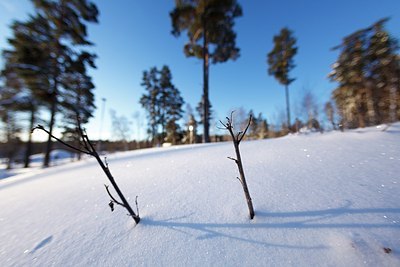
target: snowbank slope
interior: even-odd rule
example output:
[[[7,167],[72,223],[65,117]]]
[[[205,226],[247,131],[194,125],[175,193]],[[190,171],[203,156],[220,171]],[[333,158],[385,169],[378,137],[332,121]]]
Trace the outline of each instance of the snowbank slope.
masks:
[[[245,171],[256,212],[255,220],[249,221],[247,208],[235,165],[227,156],[234,156],[232,143],[184,146],[119,153],[108,158],[110,168],[125,195],[134,206],[134,196],[139,195],[141,222],[137,227],[120,206],[111,214],[108,205],[108,197],[102,184],[109,184],[101,170],[92,159],[0,180],[0,266],[138,266],[289,266],[400,266],[400,123],[383,132],[376,128],[340,133],[314,134],[259,141],[242,141],[241,148]],[[384,248],[391,248],[391,253],[385,253]]]

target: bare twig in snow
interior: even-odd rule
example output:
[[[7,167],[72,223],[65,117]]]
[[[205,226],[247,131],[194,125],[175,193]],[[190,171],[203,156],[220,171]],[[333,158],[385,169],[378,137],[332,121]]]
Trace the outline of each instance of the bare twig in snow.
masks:
[[[51,134],[43,126],[39,125],[32,130],[32,132],[37,129],[45,132],[49,135],[54,139],[62,144],[67,147],[76,151],[95,157],[100,166],[113,186],[114,189],[119,197],[120,201],[113,197],[107,185],[105,185],[106,190],[111,199],[109,205],[112,211],[114,210],[114,204],[119,205],[127,209],[129,213],[128,215],[132,217],[137,225],[140,221],[139,213],[138,215],[132,209],[119,188],[117,184],[108,167],[107,159],[104,163],[100,157],[87,135],[86,133],[81,127],[79,117],[78,119],[78,127],[77,129],[81,139],[81,142],[80,142],[84,149],[72,146],[68,144]],[[137,213],[138,211],[137,196],[136,199],[136,203]]]
[[[252,118],[252,116],[249,117],[249,120],[247,125],[244,131],[239,131],[239,132],[235,134],[233,130],[232,120],[232,116],[233,112],[232,111],[230,118],[226,117],[227,121],[226,123],[220,122],[224,127],[227,131],[228,130],[232,138],[236,154],[236,159],[232,157],[228,157],[228,159],[232,160],[237,164],[240,176],[240,178],[238,177],[236,178],[240,181],[243,188],[248,207],[250,219],[253,219],[255,214],[252,202],[245,177],[243,166],[240,153],[239,147],[240,143],[243,139],[250,125]]]

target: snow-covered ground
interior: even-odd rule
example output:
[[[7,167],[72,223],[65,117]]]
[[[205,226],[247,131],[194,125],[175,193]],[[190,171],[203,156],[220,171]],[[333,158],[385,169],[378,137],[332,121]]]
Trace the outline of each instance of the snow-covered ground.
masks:
[[[123,208],[117,207],[112,214],[108,206],[109,198],[102,184],[109,184],[101,170],[93,159],[70,163],[46,169],[35,169],[30,172],[0,180],[0,266],[256,266],[400,266],[400,124],[395,124],[386,131],[376,127],[342,133],[334,132],[321,134],[293,135],[277,139],[242,142],[241,149],[244,166],[256,213],[254,220],[249,220],[247,208],[235,165],[227,156],[234,156],[233,145],[229,143],[169,147],[114,154],[108,158],[110,168],[125,195],[133,206],[137,194],[142,221],[136,227]]]
[[[4,179],[19,174],[28,173],[32,171],[32,169],[36,169],[41,168],[44,158],[44,154],[37,154],[30,157],[31,162],[30,163],[30,168],[23,168],[24,164],[22,163],[13,163],[12,170],[6,170],[7,166],[5,159],[0,159],[0,179]],[[76,158],[75,154],[63,149],[56,149],[51,151],[50,155],[51,159],[51,166],[59,165],[62,164],[74,161]]]

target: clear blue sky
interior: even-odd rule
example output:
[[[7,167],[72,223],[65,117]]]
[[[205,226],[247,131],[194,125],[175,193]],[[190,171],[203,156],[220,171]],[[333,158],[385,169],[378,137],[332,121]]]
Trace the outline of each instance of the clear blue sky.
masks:
[[[272,48],[272,38],[285,26],[293,30],[299,49],[294,59],[296,67],[290,75],[296,79],[290,87],[292,118],[298,116],[298,105],[305,90],[310,90],[316,95],[321,104],[327,101],[335,84],[328,81],[326,77],[330,70],[330,66],[337,58],[339,52],[329,50],[341,42],[343,37],[380,19],[387,16],[391,18],[387,25],[387,29],[395,38],[400,38],[400,0],[337,0],[333,1],[323,0],[282,0],[278,1],[256,0],[250,1],[238,0],[242,6],[244,15],[236,20],[237,44],[242,53],[238,60],[210,66],[210,99],[218,119],[224,118],[229,111],[241,107],[247,110],[253,109],[257,115],[260,111],[272,123],[279,119],[279,114],[285,109],[284,88],[272,77],[267,75],[266,55]],[[100,11],[99,24],[89,26],[89,39],[97,45],[92,49],[98,55],[97,64],[98,68],[91,71],[96,87],[96,104],[98,108],[93,119],[87,127],[90,136],[96,139],[99,135],[102,105],[101,98],[107,98],[102,137],[106,138],[110,137],[111,123],[109,112],[111,108],[133,121],[133,113],[140,111],[144,118],[144,113],[138,102],[144,90],[140,85],[143,71],[155,66],[169,65],[173,75],[173,83],[179,88],[185,101],[194,108],[199,101],[202,93],[202,64],[200,60],[192,58],[186,58],[183,53],[183,47],[187,37],[176,38],[170,34],[171,28],[169,13],[174,5],[174,1],[160,0],[141,1],[133,0],[97,0],[96,3]],[[6,37],[10,37],[11,33],[8,27],[13,19],[24,20],[33,9],[29,0],[0,0],[0,49],[6,47]],[[137,130],[136,122],[133,122],[131,137],[135,137]]]

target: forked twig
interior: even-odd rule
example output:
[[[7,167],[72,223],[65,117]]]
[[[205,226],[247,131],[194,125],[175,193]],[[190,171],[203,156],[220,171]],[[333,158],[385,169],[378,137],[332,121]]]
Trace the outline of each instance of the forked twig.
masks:
[[[112,195],[109,190],[109,186],[105,185],[106,190],[111,199],[109,205],[112,211],[114,210],[114,203],[123,207],[127,209],[129,213],[129,216],[131,216],[137,225],[140,221],[139,213],[137,215],[132,209],[119,188],[116,182],[109,169],[107,159],[104,164],[99,155],[88,137],[86,133],[81,127],[80,121],[78,116],[78,128],[77,126],[78,133],[81,139],[80,144],[83,145],[84,149],[72,146],[66,143],[53,135],[42,126],[40,125],[32,129],[32,132],[37,129],[46,132],[49,136],[65,146],[76,151],[95,157],[100,166],[113,186],[121,201],[119,201],[114,197]],[[138,212],[137,196],[136,200],[137,214]]]
[[[239,147],[240,143],[243,139],[250,125],[252,118],[251,114],[250,116],[247,125],[244,131],[239,131],[236,135],[233,131],[232,117],[233,113],[232,111],[230,118],[226,117],[227,121],[226,123],[220,122],[224,127],[227,131],[228,130],[232,138],[236,154],[236,158],[230,157],[228,157],[228,159],[233,160],[237,165],[239,171],[240,177],[236,178],[240,181],[243,188],[246,200],[248,206],[250,219],[253,219],[255,215],[251,197],[248,188],[245,176],[242,162]]]

